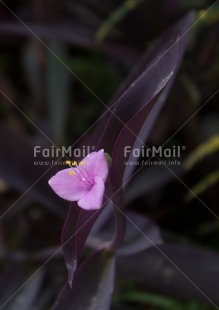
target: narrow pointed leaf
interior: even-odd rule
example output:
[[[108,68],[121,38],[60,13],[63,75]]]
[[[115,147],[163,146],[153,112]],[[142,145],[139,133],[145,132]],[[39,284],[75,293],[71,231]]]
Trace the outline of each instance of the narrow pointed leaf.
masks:
[[[196,184],[186,193],[185,197],[184,197],[186,202],[189,202],[193,200],[195,196],[194,197],[194,193],[196,196],[200,195],[208,189],[213,186],[219,182],[219,169],[215,169],[214,171],[208,174]]]
[[[111,195],[111,187],[108,179],[106,185],[105,195],[103,199],[103,207],[98,210],[92,210],[88,211],[80,208],[76,202],[72,203],[69,208],[68,214],[62,232],[61,241],[66,265],[68,273],[68,280],[70,287],[72,284],[75,270],[77,269],[78,261],[81,255],[88,236],[97,219],[104,210],[108,202],[108,199]]]
[[[165,55],[173,52],[173,57],[179,57],[174,72],[170,77],[168,81],[164,78],[164,87],[154,104],[152,103],[152,107],[147,116],[144,121],[142,114],[135,120],[133,116],[133,118],[129,125],[129,129],[126,136],[126,127],[123,134],[121,134],[121,139],[125,146],[125,138],[127,145],[133,146],[133,148],[140,148],[146,141],[153,127],[159,113],[169,93],[174,81],[177,70],[179,67],[184,54],[189,35],[189,31],[195,18],[195,13],[192,11],[187,14],[176,24],[168,31],[166,32],[159,41],[159,38],[155,46],[159,46],[160,43],[167,38],[169,33],[178,33],[178,38],[176,42],[167,50]],[[130,165],[124,166],[124,160],[119,167],[121,167],[120,176],[116,179],[117,186],[121,186],[122,183],[125,188],[130,177],[135,168],[135,166]],[[153,57],[154,49],[152,48],[149,52],[148,58]],[[137,160],[131,154],[128,160],[133,161]],[[119,151],[115,146],[114,152],[115,154]],[[142,111],[142,112],[148,108],[145,106]],[[134,133],[136,134],[137,138],[134,137]],[[117,148],[121,146],[117,143],[118,144]],[[176,50],[178,45],[178,51]]]
[[[159,112],[169,92],[184,52],[188,38],[188,33],[195,16],[194,12],[190,12],[156,41],[155,46],[150,49],[142,58],[139,63],[115,95],[109,106],[110,110],[106,114],[94,132],[91,142],[94,144],[99,140],[97,144],[97,148],[104,148],[107,153],[114,154],[114,158],[118,159],[113,161],[112,170],[112,176],[117,176],[112,178],[113,186],[117,188],[121,187],[123,175],[125,168],[124,164],[123,151],[125,145],[133,146],[135,141],[139,147],[142,143],[147,138]],[[126,179],[131,173],[133,169],[126,168],[131,171],[126,174]],[[139,135],[139,140],[136,141],[136,135]],[[119,132],[121,137],[118,138]]]
[[[121,122],[119,122],[117,117],[119,117],[125,124],[145,106],[151,99],[155,97],[155,90],[157,94],[167,83],[168,72],[169,70],[169,74],[173,71],[176,65],[176,60],[179,67],[180,61],[183,56],[187,41],[190,27],[195,18],[195,14],[192,10],[182,18],[179,22],[175,24],[156,40],[152,47],[142,56],[140,60],[115,94],[109,104],[110,109],[101,120],[98,124],[91,138],[91,144],[99,142],[98,144],[107,150],[110,155],[114,144],[119,133],[124,126]],[[170,59],[169,55],[174,56],[174,59]],[[179,48],[179,43],[177,37],[180,41],[180,51]],[[100,138],[101,131],[102,133]]]
[[[142,132],[142,137],[147,136],[158,113],[167,95],[172,82],[171,80],[174,76],[176,69],[179,64],[180,55],[180,48],[184,49],[179,44],[179,36],[184,30],[187,31],[194,17],[193,14],[188,14],[176,27],[176,29],[172,29],[158,40],[154,49],[150,50],[148,54],[146,53],[125,83],[114,97],[114,101],[109,104],[111,110],[106,113],[90,138],[86,138],[85,141],[89,141],[89,145],[96,146],[96,149],[103,148],[107,154],[113,154],[113,160],[111,172],[111,178],[115,190],[121,186],[124,171],[123,154],[124,146],[134,143],[136,137],[154,105],[155,109],[150,119],[149,124],[144,125],[146,129]],[[69,271],[69,282],[72,282],[74,271],[77,265],[77,259],[79,258],[87,237],[100,213],[94,216],[92,212],[87,212],[82,210],[80,213],[76,212],[76,218],[73,219],[75,213],[70,211],[70,215],[68,218],[63,231],[62,240],[65,241],[74,234],[77,237],[72,237],[71,243],[65,247],[64,252]],[[130,126],[135,135],[131,134],[125,126]],[[84,229],[82,227],[85,220],[87,222]],[[161,98],[157,106],[155,104],[159,98]],[[80,227],[82,232],[76,233]]]
[[[127,158],[124,151],[126,146],[130,146],[130,149],[135,148],[140,149],[147,139],[155,121],[168,94],[172,85],[179,59],[179,43],[178,39],[172,44],[172,47],[167,50],[161,60],[165,63],[158,62],[158,67],[153,68],[153,73],[156,77],[154,83],[157,84],[158,89],[156,90],[154,85],[154,96],[148,97],[149,101],[145,100],[145,105],[143,105],[142,109],[135,114],[123,128],[118,137],[114,145],[112,156],[112,158],[117,158],[117,160],[113,162],[111,174],[112,178],[112,183],[116,190],[123,185],[125,186],[135,168],[135,165],[125,165],[126,161],[134,162],[139,160],[131,154]],[[148,80],[149,87],[153,90],[153,78],[150,76],[151,84]],[[139,100],[137,96],[135,100]],[[162,69],[164,70],[162,74]]]
[[[111,301],[114,285],[115,261],[115,257],[110,255],[102,250],[97,252],[90,258],[85,261],[78,269],[75,274],[75,280],[71,290],[68,284],[66,284],[60,293],[52,309],[55,310],[63,310],[61,309],[70,310],[74,309],[81,310],[100,310],[109,310],[110,308]]]
[[[149,106],[149,104],[160,92],[167,83],[174,71],[179,57],[179,47],[177,43],[177,36],[168,38],[167,42],[164,42],[164,46],[154,56],[153,63],[148,64],[144,56],[138,65],[139,68],[141,64],[141,71],[139,73],[128,87],[110,107],[110,109],[106,114],[95,131],[93,141],[97,143],[97,148],[104,148],[105,151],[111,155],[116,140],[118,135],[131,119],[141,111],[143,107],[147,106],[148,114],[153,105]],[[173,46],[170,53],[165,52]]]
[[[75,269],[76,271],[78,261],[80,257],[82,252],[89,233],[92,227],[97,219],[100,215],[103,210],[104,209],[87,211],[82,209],[74,202],[69,208],[68,214],[62,233],[62,247],[64,255],[66,265],[68,273],[68,281],[70,286],[72,285]]]
[[[211,155],[219,151],[219,135],[215,135],[211,137],[208,140],[201,144],[194,150],[192,152],[185,161],[185,163],[184,165],[187,170],[190,170],[191,169],[202,160]]]
[[[132,2],[126,1],[123,3],[117,8],[112,12],[108,19],[106,19],[97,31],[95,37],[98,43],[99,42],[103,42],[115,26],[123,19],[124,19],[127,14],[131,12],[130,11],[135,9],[137,6],[143,2],[143,0],[133,0]]]

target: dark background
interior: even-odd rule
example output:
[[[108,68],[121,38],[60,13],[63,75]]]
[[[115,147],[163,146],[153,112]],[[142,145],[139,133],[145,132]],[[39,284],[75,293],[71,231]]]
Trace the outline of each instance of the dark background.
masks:
[[[218,241],[219,233],[218,212],[219,193],[218,189],[219,171],[218,163],[219,137],[218,81],[219,77],[219,47],[218,43],[219,23],[219,5],[213,1],[201,0],[169,1],[108,1],[86,0],[82,1],[64,0],[22,1],[6,1],[0,5],[0,120],[1,124],[0,153],[0,268],[6,296],[2,294],[2,300],[14,292],[18,284],[21,283],[59,247],[61,229],[64,219],[65,205],[56,208],[52,207],[53,194],[48,193],[47,199],[41,197],[38,191],[25,194],[41,174],[34,165],[33,147],[38,144],[49,148],[53,143],[57,146],[72,145],[96,120],[122,81],[136,64],[143,52],[149,48],[160,34],[191,9],[196,9],[199,18],[210,6],[214,5],[207,14],[192,27],[186,53],[168,99],[153,129],[147,144],[149,146],[160,146],[168,141],[167,146],[179,145],[186,147],[182,155],[180,168],[176,166],[178,179],[163,168],[153,169],[144,168],[130,186],[130,196],[127,200],[127,207],[151,218],[159,224],[165,241],[196,245],[212,251],[219,251]],[[47,288],[46,293],[41,295],[44,305],[35,309],[45,309],[49,308],[66,276],[62,255],[60,252],[33,284],[31,291],[35,291],[42,281]],[[152,296],[143,304],[138,300],[126,303],[125,309],[168,309],[165,300],[172,300],[170,295],[158,305],[155,301],[161,297],[145,291],[145,296]],[[210,307],[197,304],[179,299],[173,309],[210,309]],[[123,290],[138,290],[133,282],[127,286],[123,284],[117,288],[114,305],[118,304]],[[188,168],[184,163],[192,154],[196,156],[192,166]],[[215,137],[214,145],[207,143],[211,137]],[[204,145],[201,157],[197,146]],[[194,187],[201,182],[201,188]]]

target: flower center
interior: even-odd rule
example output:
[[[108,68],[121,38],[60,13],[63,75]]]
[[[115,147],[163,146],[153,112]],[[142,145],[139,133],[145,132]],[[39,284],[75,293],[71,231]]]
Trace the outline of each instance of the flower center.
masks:
[[[95,183],[93,179],[94,178],[84,178],[84,177],[80,180],[82,181],[85,188],[89,190],[91,190],[91,189],[94,185]]]
[[[89,174],[86,169],[85,167],[83,170],[78,166],[76,171],[75,169],[76,175],[82,182],[85,189],[90,190],[91,190],[91,189],[94,185],[95,184],[93,176],[89,175]]]
[[[89,174],[85,167],[79,167],[82,166],[83,166],[85,162],[81,162],[80,165],[77,165],[77,163],[75,161],[72,165],[72,166],[76,166],[78,167],[73,170],[75,171],[70,171],[70,175],[74,175],[76,177],[83,183],[83,187],[88,190],[92,190],[91,189],[94,185],[95,184],[93,176]],[[70,161],[66,161],[67,165],[68,163],[71,168],[71,162]]]

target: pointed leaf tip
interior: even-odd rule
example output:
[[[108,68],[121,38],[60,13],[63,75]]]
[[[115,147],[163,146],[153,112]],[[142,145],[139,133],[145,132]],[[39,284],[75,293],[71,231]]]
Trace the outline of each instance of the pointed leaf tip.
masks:
[[[80,310],[84,309],[89,310],[109,310],[110,308],[113,290],[114,288],[115,266],[115,257],[111,255],[105,255],[107,254],[103,249],[95,253],[84,262],[79,267],[75,274],[75,279],[70,289],[68,284],[66,284],[61,291],[52,309],[53,310],[63,310],[61,309],[69,310],[76,309]]]

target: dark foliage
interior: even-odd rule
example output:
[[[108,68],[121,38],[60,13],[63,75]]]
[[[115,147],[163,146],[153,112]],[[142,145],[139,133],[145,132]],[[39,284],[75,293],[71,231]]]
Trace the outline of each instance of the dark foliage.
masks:
[[[212,104],[216,102],[218,74],[218,4],[210,1],[179,1],[173,5],[170,1],[149,2],[137,0],[129,1],[42,1],[9,1],[0,3],[0,33],[1,39],[0,62],[0,90],[1,94],[0,117],[0,197],[1,205],[0,220],[0,309],[93,309],[142,309],[146,303],[151,309],[218,309],[219,302],[217,290],[219,284],[218,225],[218,199],[217,182],[219,178],[215,169],[214,182],[204,178],[219,164],[215,155],[219,145],[204,150],[200,158],[196,150],[190,170],[182,163],[195,147],[213,135],[218,135],[218,108]],[[68,154],[52,153],[64,145],[71,145],[71,149],[89,147],[103,148],[112,158],[102,210],[88,211],[80,209],[76,203],[68,204],[54,195],[48,185],[48,179],[63,167]],[[153,146],[185,146],[186,150],[180,158],[181,166],[161,165],[125,165],[124,147],[129,146],[130,150]],[[137,158],[132,154],[128,160],[142,162],[143,154]],[[48,156],[41,152],[34,153],[37,145],[39,150],[50,149]],[[157,160],[161,163],[161,158],[146,158],[149,163]],[[203,179],[204,187],[193,187]],[[60,247],[60,231],[66,216],[66,220],[63,228]],[[68,273],[68,282],[64,264],[63,253]],[[196,198],[188,204],[191,195]]]

